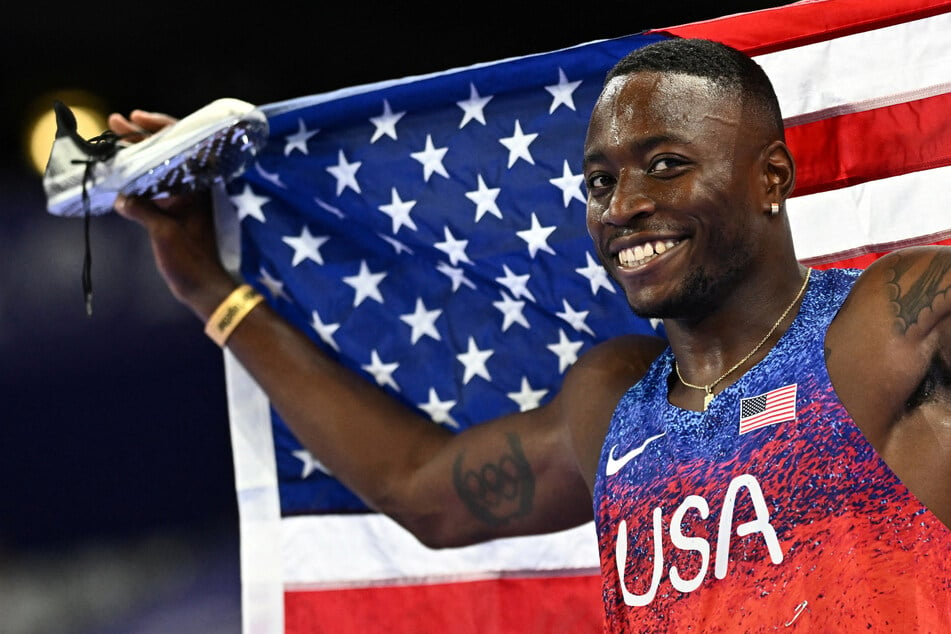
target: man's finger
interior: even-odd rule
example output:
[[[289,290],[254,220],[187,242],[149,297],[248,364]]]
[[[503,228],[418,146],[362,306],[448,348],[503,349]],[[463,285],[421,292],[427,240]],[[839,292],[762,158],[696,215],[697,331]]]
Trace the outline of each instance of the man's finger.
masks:
[[[142,197],[128,196],[120,194],[116,199],[114,206],[115,211],[123,217],[138,223],[148,229],[159,218],[163,215],[161,210],[149,199]]]
[[[118,113],[109,114],[108,121],[109,129],[128,140],[135,142],[143,140],[152,134],[175,123],[177,119],[166,114],[149,112],[141,110],[135,110],[127,117]]]
[[[143,129],[155,132],[171,125],[177,122],[176,118],[166,114],[141,110],[133,110],[130,114],[129,118],[132,123]]]

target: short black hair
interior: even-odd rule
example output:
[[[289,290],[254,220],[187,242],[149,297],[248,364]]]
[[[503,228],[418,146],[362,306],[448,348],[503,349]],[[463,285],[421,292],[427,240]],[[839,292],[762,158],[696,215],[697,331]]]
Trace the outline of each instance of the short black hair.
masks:
[[[739,50],[719,42],[703,39],[674,38],[653,43],[633,51],[618,61],[606,76],[605,84],[617,77],[640,72],[654,72],[684,74],[707,79],[724,88],[734,90],[751,99],[756,111],[764,115],[775,127],[781,137],[784,129],[779,103],[771,81],[760,65]]]

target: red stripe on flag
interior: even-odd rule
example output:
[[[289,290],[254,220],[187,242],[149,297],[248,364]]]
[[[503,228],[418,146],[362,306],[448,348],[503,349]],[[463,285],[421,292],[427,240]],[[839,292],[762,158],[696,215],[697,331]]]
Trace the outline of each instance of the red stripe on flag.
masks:
[[[787,142],[797,162],[796,186],[793,195],[797,196],[839,188],[916,171],[951,165],[951,93],[829,118],[787,128]]]
[[[658,29],[650,32],[689,38],[703,38],[723,42],[754,56],[834,38],[940,14],[951,10],[951,0],[808,0],[781,7],[740,14],[663,29]]]
[[[455,634],[548,634],[557,633],[600,634],[603,630],[603,610],[600,600],[600,579],[598,575],[516,578],[428,585],[405,585],[334,590],[285,591],[285,634],[364,634],[368,632],[386,632],[390,634],[450,633]]]
[[[766,426],[796,419],[796,402],[797,384],[791,384],[754,397],[741,399],[741,413],[739,423],[739,433],[743,434]],[[765,403],[760,411],[746,416],[742,414],[744,407],[747,403],[758,399],[764,399]]]

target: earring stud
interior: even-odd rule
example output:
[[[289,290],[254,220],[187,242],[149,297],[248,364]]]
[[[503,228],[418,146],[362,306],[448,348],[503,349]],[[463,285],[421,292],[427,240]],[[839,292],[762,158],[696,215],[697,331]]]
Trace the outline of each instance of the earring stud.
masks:
[[[776,202],[772,202],[770,205],[770,214],[771,216],[775,216],[779,214],[780,209],[780,205]]]

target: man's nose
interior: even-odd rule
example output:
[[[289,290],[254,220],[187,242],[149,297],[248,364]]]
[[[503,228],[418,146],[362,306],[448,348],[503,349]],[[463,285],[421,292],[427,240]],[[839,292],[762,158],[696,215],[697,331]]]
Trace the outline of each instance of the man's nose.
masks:
[[[602,213],[601,220],[602,224],[620,226],[626,225],[637,216],[644,214],[652,214],[656,209],[655,201],[646,191],[640,179],[632,178],[623,178],[619,180],[609,204]]]

